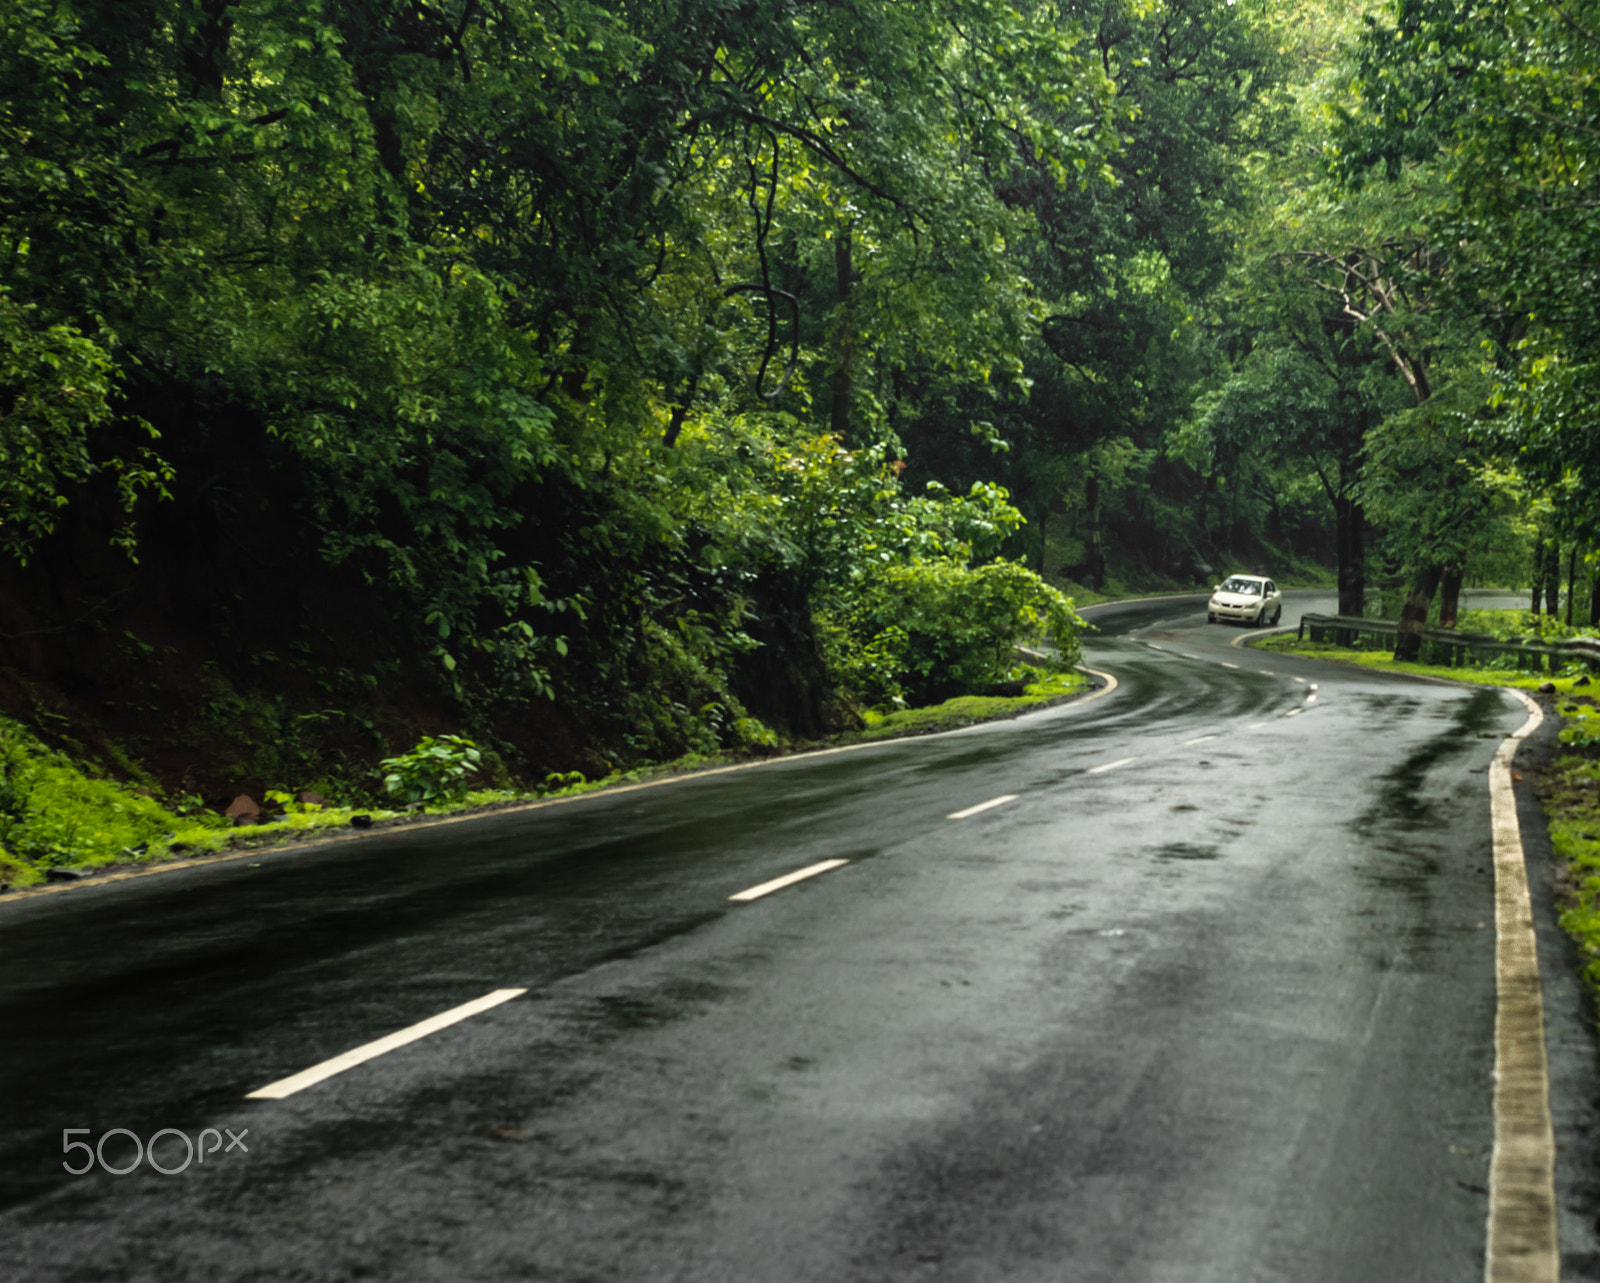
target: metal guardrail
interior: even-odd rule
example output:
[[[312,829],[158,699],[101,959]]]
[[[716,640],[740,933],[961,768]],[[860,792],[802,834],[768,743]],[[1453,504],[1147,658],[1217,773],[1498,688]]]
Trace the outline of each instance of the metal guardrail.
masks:
[[[1529,638],[1501,639],[1489,634],[1465,633],[1452,629],[1425,627],[1422,631],[1422,661],[1459,667],[1470,655],[1515,655],[1520,669],[1537,670],[1546,667],[1553,672],[1570,662],[1581,661],[1600,671],[1600,641],[1586,638],[1544,641]],[[1390,649],[1398,632],[1397,621],[1310,613],[1301,617],[1298,637],[1304,641],[1309,631],[1311,640],[1356,647],[1358,639],[1365,637],[1381,638]]]

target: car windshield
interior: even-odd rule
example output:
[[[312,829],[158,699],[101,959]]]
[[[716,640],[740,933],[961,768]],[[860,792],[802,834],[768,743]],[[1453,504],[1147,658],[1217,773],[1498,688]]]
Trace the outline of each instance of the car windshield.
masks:
[[[1250,596],[1261,595],[1261,585],[1259,581],[1235,577],[1227,580],[1220,586],[1220,591]]]

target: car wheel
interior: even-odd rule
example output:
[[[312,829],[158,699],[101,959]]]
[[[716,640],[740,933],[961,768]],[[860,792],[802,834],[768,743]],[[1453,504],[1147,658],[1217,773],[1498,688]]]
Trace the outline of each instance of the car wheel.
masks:
[[[1208,612],[1207,619],[1208,624],[1214,624],[1216,621],[1216,616],[1212,613]]]
[[[1273,626],[1277,626],[1281,619],[1281,606],[1275,611],[1272,623]]]
[[[1267,618],[1265,605],[1263,606],[1255,622],[1255,626],[1260,627],[1264,627],[1269,626],[1269,622]]]

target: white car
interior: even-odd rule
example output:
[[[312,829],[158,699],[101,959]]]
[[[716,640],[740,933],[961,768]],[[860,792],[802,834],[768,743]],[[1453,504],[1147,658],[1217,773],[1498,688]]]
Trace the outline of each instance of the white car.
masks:
[[[1215,588],[1207,608],[1208,622],[1213,623],[1223,620],[1237,620],[1260,626],[1269,626],[1278,622],[1282,612],[1282,595],[1272,580],[1260,576],[1232,575]]]

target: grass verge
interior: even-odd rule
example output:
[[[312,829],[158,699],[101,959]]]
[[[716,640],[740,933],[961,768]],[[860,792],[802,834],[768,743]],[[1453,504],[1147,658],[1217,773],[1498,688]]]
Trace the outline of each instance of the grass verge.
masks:
[[[1583,680],[1583,674],[1576,671],[1556,675],[1498,668],[1433,665],[1395,661],[1388,652],[1345,648],[1333,643],[1297,639],[1293,634],[1277,634],[1254,639],[1244,644],[1250,649],[1295,655],[1379,671],[1437,678],[1461,683],[1537,690],[1544,684],[1553,684],[1558,694],[1571,691],[1575,683]]]
[[[1557,700],[1557,709],[1562,723],[1558,735],[1559,750],[1543,773],[1536,793],[1546,813],[1554,857],[1557,892],[1562,909],[1561,925],[1576,940],[1584,962],[1583,978],[1593,994],[1600,996],[1600,712],[1584,695]]]
[[[959,728],[979,722],[1010,717],[1058,702],[1081,693],[1091,684],[1091,679],[1079,672],[1070,670],[1046,674],[1037,681],[1027,684],[1019,696],[961,696],[936,705],[884,713],[872,712],[865,714],[866,726],[864,730],[844,735],[839,742],[854,742],[933,733]]]

